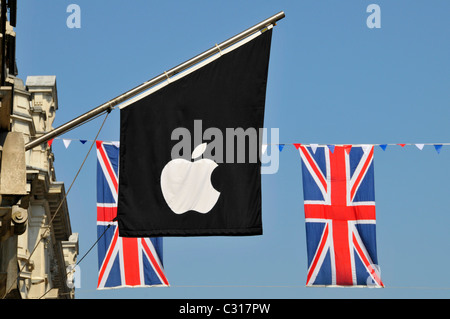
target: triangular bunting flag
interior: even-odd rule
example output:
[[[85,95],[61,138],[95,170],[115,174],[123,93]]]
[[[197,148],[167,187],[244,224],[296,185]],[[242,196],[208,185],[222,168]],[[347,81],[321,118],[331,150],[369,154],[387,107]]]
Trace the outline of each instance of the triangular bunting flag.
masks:
[[[371,150],[372,146],[373,145],[362,145],[361,147],[364,153],[365,154]]]
[[[50,147],[52,144],[54,139],[50,139],[52,140],[47,141],[48,146]]]
[[[327,145],[331,152],[334,153],[334,151],[335,145]]]
[[[300,143],[295,143],[293,144],[296,149],[298,150],[301,145]]]
[[[280,144],[279,145],[278,144],[279,148],[280,153],[283,149],[285,145],[286,144]]]
[[[385,151],[387,147],[387,144],[380,144],[380,146],[379,144],[380,148],[384,149],[382,150]]]
[[[418,149],[421,150],[423,149],[424,145],[425,144],[415,144]]]
[[[262,144],[262,149],[261,147],[262,154],[266,154],[265,153],[267,149],[268,144],[267,146],[267,144]]]
[[[65,139],[63,139],[63,142],[66,149],[68,148],[71,142],[71,140]]]
[[[310,146],[314,154],[315,154],[316,150],[317,150],[318,144],[310,144]]]
[[[439,154],[443,145],[441,144],[435,144],[434,146],[438,154]]]
[[[344,145],[344,148],[347,154],[349,154],[352,147],[352,145]]]
[[[402,147],[403,147],[407,144],[396,144]]]
[[[81,143],[84,144],[88,141],[86,140],[80,140]]]

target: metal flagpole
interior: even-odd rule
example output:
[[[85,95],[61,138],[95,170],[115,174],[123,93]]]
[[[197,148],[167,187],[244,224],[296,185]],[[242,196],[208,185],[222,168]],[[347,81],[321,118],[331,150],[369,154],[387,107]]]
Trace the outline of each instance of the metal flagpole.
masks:
[[[47,133],[25,144],[25,151],[27,151],[50,140],[87,121],[105,112],[111,111],[113,107],[135,96],[164,81],[168,78],[179,73],[225,49],[268,26],[275,23],[279,20],[283,19],[285,16],[283,10],[257,24],[200,54],[159,75],[136,87],[111,100],[62,125]]]

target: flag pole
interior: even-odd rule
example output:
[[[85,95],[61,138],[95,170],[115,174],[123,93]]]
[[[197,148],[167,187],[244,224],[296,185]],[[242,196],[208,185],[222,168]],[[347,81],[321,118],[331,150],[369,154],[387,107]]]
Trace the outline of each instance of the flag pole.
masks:
[[[177,74],[227,48],[249,36],[272,24],[274,24],[279,20],[283,19],[285,15],[283,11],[281,11],[242,32],[215,46],[206,51],[151,79],[132,89],[109,101],[81,115],[43,135],[25,144],[25,152],[48,141],[60,135],[77,126],[82,124],[96,116],[106,112],[110,112],[115,106],[137,95],[166,80],[167,78]]]

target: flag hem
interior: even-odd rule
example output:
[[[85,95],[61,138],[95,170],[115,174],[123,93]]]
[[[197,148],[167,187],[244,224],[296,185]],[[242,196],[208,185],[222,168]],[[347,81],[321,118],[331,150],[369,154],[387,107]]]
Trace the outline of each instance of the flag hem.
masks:
[[[167,288],[165,287],[169,288],[170,287],[170,283],[169,285],[161,284],[157,284],[153,285],[122,285],[110,287],[100,287],[102,288],[97,287],[96,290],[109,290],[125,288]]]
[[[192,229],[170,230],[163,230],[141,231],[132,231],[124,230],[119,227],[119,236],[122,237],[180,237],[203,236],[255,236],[263,234],[262,226],[260,227],[252,228],[234,229],[203,229]],[[189,234],[185,233],[189,230]]]

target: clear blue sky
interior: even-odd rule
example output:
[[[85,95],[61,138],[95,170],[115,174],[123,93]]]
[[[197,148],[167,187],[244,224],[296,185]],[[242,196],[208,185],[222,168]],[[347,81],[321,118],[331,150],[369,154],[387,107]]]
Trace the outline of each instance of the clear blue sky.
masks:
[[[361,1],[295,0],[227,1],[185,0],[154,1],[18,0],[17,51],[18,76],[24,80],[30,75],[57,75],[59,106],[54,126],[58,126],[219,43],[279,11],[284,11],[286,16],[274,29],[268,82],[265,124],[267,128],[280,128],[280,143],[358,144],[411,143],[448,143],[450,110],[450,26],[448,1]],[[164,266],[172,288],[131,288],[97,291],[97,253],[95,248],[81,263],[81,287],[76,290],[76,298],[445,298],[450,297],[450,233],[450,146],[444,146],[439,155],[431,145],[420,151],[414,146],[390,146],[385,150],[375,146],[375,183],[378,259],[386,289],[305,288],[307,264],[300,155],[292,145],[287,145],[280,155],[280,167],[276,174],[263,176],[263,236],[249,237],[165,238],[164,243]],[[92,151],[68,198],[72,230],[79,233],[81,258],[96,240],[96,153]],[[69,187],[90,145],[74,141],[66,151],[61,140],[53,143],[57,179]],[[119,141],[119,110],[112,112],[100,136],[100,140]],[[61,137],[76,139],[93,139],[103,119],[97,119]],[[67,5],[77,3],[81,9],[81,29],[71,29],[66,26]],[[377,3],[381,9],[381,29],[367,28],[367,5]]]

